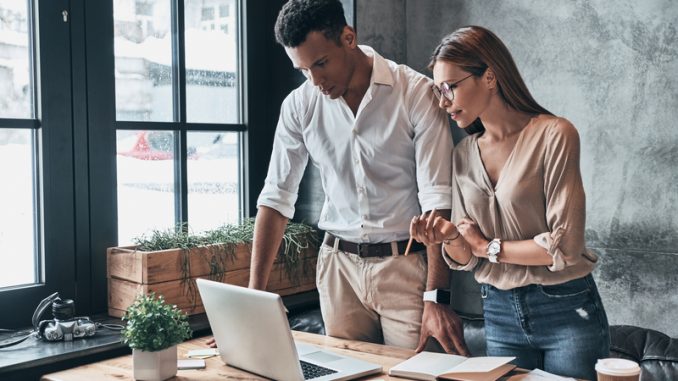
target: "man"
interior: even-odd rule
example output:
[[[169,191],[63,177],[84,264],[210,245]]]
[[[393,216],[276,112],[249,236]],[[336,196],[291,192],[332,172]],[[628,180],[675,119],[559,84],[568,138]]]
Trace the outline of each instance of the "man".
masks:
[[[290,0],[280,12],[275,27],[276,39],[284,48],[295,67],[309,79],[284,100],[278,124],[267,178],[259,199],[255,227],[249,287],[264,290],[288,220],[293,217],[299,184],[309,157],[319,170],[326,196],[318,226],[327,232],[318,257],[317,283],[326,331],[329,336],[376,342],[422,350],[429,336],[436,337],[446,351],[467,354],[460,320],[448,306],[422,301],[425,288],[447,288],[449,272],[441,257],[439,247],[429,247],[427,265],[424,246],[414,243],[410,255],[404,256],[411,217],[434,209],[450,215],[450,155],[452,143],[445,115],[437,107],[428,78],[406,67],[384,59],[370,48],[358,45],[355,31],[346,23],[341,3],[337,0]]]

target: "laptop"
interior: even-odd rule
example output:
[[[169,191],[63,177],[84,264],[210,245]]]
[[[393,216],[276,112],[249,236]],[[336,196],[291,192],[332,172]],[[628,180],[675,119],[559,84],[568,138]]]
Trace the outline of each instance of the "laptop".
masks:
[[[317,380],[347,380],[382,372],[382,366],[327,351],[312,345],[294,341],[290,330],[285,308],[279,295],[272,293],[197,278],[197,284],[213,334],[223,362],[228,365],[275,380],[286,381]]]

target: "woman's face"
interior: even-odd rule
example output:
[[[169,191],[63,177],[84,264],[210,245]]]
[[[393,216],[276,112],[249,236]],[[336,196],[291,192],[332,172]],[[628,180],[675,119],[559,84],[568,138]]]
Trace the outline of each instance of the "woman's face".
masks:
[[[491,94],[488,90],[487,86],[482,85],[483,77],[469,76],[471,73],[465,71],[455,64],[446,61],[438,60],[433,67],[433,77],[435,86],[442,90],[444,88],[443,83],[449,85],[450,90],[454,93],[453,102],[443,95],[439,100],[439,106],[447,112],[460,128],[465,128],[472,124],[485,110],[489,104]]]

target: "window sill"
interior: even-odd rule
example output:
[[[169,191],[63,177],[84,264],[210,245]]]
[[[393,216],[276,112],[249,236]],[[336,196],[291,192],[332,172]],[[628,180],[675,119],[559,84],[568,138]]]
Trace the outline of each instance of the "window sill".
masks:
[[[17,345],[5,348],[0,348],[0,380],[38,380],[41,375],[131,353],[129,347],[121,342],[119,332],[100,327],[94,336],[88,338],[78,339],[68,342],[48,342],[32,337]],[[292,312],[301,310],[318,304],[317,290],[304,293],[283,297],[284,305]],[[200,337],[211,333],[208,320],[205,314],[189,316],[189,321],[194,337]],[[95,322],[114,324],[121,324],[121,320],[105,315],[90,316]]]

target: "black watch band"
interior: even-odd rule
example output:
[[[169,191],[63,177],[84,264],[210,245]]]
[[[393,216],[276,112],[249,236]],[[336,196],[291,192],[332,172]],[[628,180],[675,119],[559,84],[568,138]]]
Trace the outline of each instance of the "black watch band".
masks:
[[[423,297],[423,301],[429,301],[440,304],[451,304],[451,293],[449,289],[435,289],[433,290],[424,292]]]

